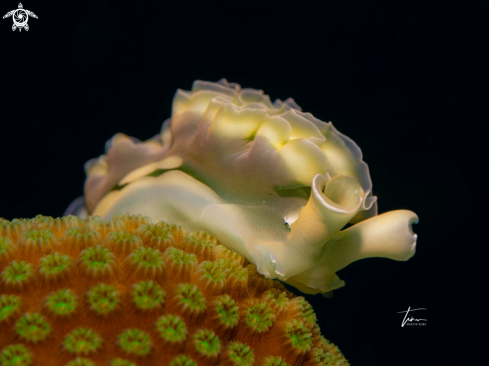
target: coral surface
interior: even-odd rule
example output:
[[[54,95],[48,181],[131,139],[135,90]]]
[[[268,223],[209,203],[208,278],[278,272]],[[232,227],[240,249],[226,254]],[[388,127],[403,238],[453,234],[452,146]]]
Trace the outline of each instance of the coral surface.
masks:
[[[86,212],[109,221],[116,212],[139,214],[185,226],[192,231],[203,230],[217,237],[222,245],[237,252],[257,266],[258,272],[269,278],[277,278],[294,286],[306,293],[324,293],[344,286],[335,272],[357,260],[370,257],[383,257],[406,261],[415,253],[416,237],[410,226],[418,219],[413,212],[405,210],[393,211],[377,216],[377,206],[367,165],[363,160],[361,149],[349,138],[338,131],[331,122],[326,123],[303,111],[292,99],[271,101],[261,90],[247,89],[223,79],[216,83],[195,80],[191,91],[178,90],[174,98],[171,118],[164,123],[161,133],[145,143],[118,133],[107,143],[105,155],[86,163],[87,179],[85,185]],[[355,225],[341,232],[347,223]]]
[[[349,365],[338,349],[321,335],[314,312],[303,297],[297,297],[285,289],[279,281],[265,278],[241,255],[224,247],[212,236],[203,232],[188,233],[183,227],[162,222],[154,224],[147,217],[116,214],[109,222],[97,217],[79,218],[75,216],[56,218],[38,216],[33,219],[0,220],[0,365],[5,366],[109,365],[116,366],[145,365],[198,366],[218,365],[227,366],[292,366]]]

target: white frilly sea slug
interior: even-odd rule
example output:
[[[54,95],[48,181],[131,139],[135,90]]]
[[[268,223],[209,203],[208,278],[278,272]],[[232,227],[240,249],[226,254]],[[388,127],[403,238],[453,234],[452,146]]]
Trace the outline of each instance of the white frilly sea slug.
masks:
[[[403,209],[377,215],[377,206],[367,165],[358,146],[349,138],[337,131],[331,122],[325,123],[302,111],[293,99],[271,101],[261,90],[249,89],[223,79],[217,82],[195,81],[191,91],[177,90],[173,102],[171,118],[164,122],[161,133],[148,141],[142,142],[122,134],[115,135],[107,144],[106,154],[86,164],[87,179],[85,185],[84,208],[71,213],[97,215],[108,221],[116,213],[141,214],[152,218],[153,222],[163,221],[184,226],[193,231],[203,230],[216,236],[220,243],[244,256],[266,277],[280,279],[306,293],[325,293],[345,285],[335,272],[357,260],[369,257],[383,257],[405,261],[415,254],[416,237],[410,226],[418,220],[415,213]],[[349,223],[354,225],[342,230]]]

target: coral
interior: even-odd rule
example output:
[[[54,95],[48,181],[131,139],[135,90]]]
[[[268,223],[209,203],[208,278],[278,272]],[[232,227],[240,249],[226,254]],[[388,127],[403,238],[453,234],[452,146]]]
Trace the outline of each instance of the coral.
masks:
[[[49,313],[53,318],[57,317],[62,318],[66,318],[73,314],[76,308],[77,304],[77,297],[72,290],[68,289],[63,289],[56,292],[51,292],[45,299],[43,303],[43,309]]]
[[[63,344],[63,348],[69,352],[76,355],[89,355],[94,352],[101,347],[103,341],[102,337],[90,328],[77,328],[65,336]]]
[[[54,289],[59,287],[63,283],[70,280],[73,275],[74,265],[72,257],[56,252],[40,258],[38,269],[39,278],[42,283],[42,286]]]
[[[14,331],[19,338],[27,342],[36,343],[44,341],[48,336],[52,330],[50,323],[46,319],[46,318],[39,313],[26,313],[16,321],[14,328]]]
[[[177,349],[182,349],[184,343],[187,338],[188,334],[186,323],[177,315],[171,314],[167,314],[159,317],[156,323],[156,328],[159,336],[162,341],[170,343],[173,347],[177,347]]]
[[[37,217],[31,220],[18,220],[14,226],[5,220],[0,221],[7,228],[0,237],[0,248],[9,255],[1,256],[4,266],[0,276],[0,364],[7,366],[106,366],[144,366],[148,365],[199,366],[221,365],[226,366],[277,365],[283,366],[348,364],[339,350],[320,335],[314,312],[306,300],[287,291],[279,281],[265,278],[239,254],[222,246],[215,237],[203,232],[189,233],[182,227],[161,222],[153,224],[149,218],[125,214],[105,223],[98,216],[84,219]],[[27,238],[42,237],[57,240],[55,252],[22,250]]]
[[[24,261],[18,261],[18,262],[14,260],[1,272],[0,277],[0,290],[5,293],[9,291],[20,291],[28,289],[33,286],[34,269],[32,264]]]
[[[130,222],[117,212],[143,215],[184,226],[195,232],[180,249],[193,246],[200,262],[211,253],[216,242],[208,241],[211,233],[221,244],[243,256],[268,278],[282,280],[306,293],[326,293],[344,285],[335,272],[356,260],[371,257],[383,257],[406,261],[415,253],[416,237],[411,228],[418,218],[413,212],[405,210],[393,211],[377,216],[377,198],[372,195],[372,185],[367,164],[363,160],[361,149],[349,138],[338,131],[331,122],[326,123],[301,110],[293,99],[271,101],[262,91],[241,87],[224,79],[215,83],[197,80],[190,91],[177,90],[173,102],[171,118],[164,123],[160,134],[144,143],[119,133],[107,143],[106,154],[85,164],[87,179],[85,183],[85,214],[98,215],[111,222],[111,230],[120,232],[107,239],[120,251],[129,250],[142,244],[122,232],[142,224],[141,242],[163,252],[173,244],[169,238],[170,227],[150,225],[140,216]],[[214,291],[219,293],[221,285],[216,280]],[[341,231],[348,224],[356,225]]]
[[[20,344],[12,345],[6,347],[1,351],[0,356],[0,363],[4,366],[29,366],[32,362],[32,357],[31,353],[24,345]]]
[[[117,339],[117,343],[121,348],[127,355],[146,356],[150,353],[153,347],[153,343],[149,334],[139,329],[131,328],[133,329],[126,329],[119,335]]]
[[[252,351],[249,346],[240,342],[235,341],[229,343],[220,360],[223,366],[231,365],[236,366],[252,366],[255,360],[254,355]]]
[[[14,317],[14,314],[19,311],[20,301],[20,297],[18,296],[1,294],[0,297],[0,322],[5,322]]]

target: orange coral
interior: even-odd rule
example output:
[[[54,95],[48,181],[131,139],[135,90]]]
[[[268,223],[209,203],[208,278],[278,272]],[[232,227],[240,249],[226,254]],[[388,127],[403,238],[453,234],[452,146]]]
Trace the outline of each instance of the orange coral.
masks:
[[[306,300],[287,291],[279,281],[266,279],[240,255],[220,245],[214,237],[203,232],[187,233],[184,228],[161,222],[153,225],[148,217],[115,215],[113,220],[105,222],[98,217],[89,217],[85,220],[72,216],[57,218],[38,216],[32,219],[0,220],[0,364],[5,366],[50,365],[105,365],[236,366],[293,366],[348,365],[338,348],[321,336],[314,312]]]

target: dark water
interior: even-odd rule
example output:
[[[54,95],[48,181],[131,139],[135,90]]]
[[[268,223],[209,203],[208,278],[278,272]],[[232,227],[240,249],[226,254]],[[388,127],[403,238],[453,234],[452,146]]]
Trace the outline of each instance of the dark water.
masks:
[[[457,306],[480,302],[468,299],[484,274],[477,277],[470,274],[487,243],[487,234],[463,235],[468,226],[462,221],[483,219],[481,208],[473,209],[483,199],[486,180],[474,177],[481,172],[476,161],[485,155],[477,128],[484,120],[476,113],[483,94],[473,92],[484,85],[477,67],[485,51],[477,39],[484,33],[482,16],[488,9],[424,3],[420,8],[409,2],[351,2],[339,1],[255,4],[251,3],[177,2],[81,2],[75,4],[27,2],[24,7],[36,13],[40,19],[29,19],[30,31],[11,32],[12,20],[7,18],[0,23],[1,62],[0,175],[0,218],[32,217],[38,214],[60,216],[72,199],[83,194],[84,162],[103,153],[104,142],[119,131],[144,140],[159,132],[161,122],[170,115],[171,101],[177,88],[189,90],[194,79],[217,81],[224,77],[245,87],[263,89],[272,99],[292,97],[304,110],[325,121],[333,121],[336,127],[359,145],[370,168],[374,194],[379,197],[379,212],[407,208],[417,213],[421,222],[413,228],[419,236],[417,254],[407,263],[375,258],[356,262],[338,273],[347,283],[333,298],[307,297],[315,309],[324,335],[338,345],[352,365],[431,365],[463,355],[473,356],[480,337],[457,329],[476,326],[478,316]],[[425,308],[426,326],[401,326],[404,309]],[[3,1],[0,10],[5,13],[18,5]]]

